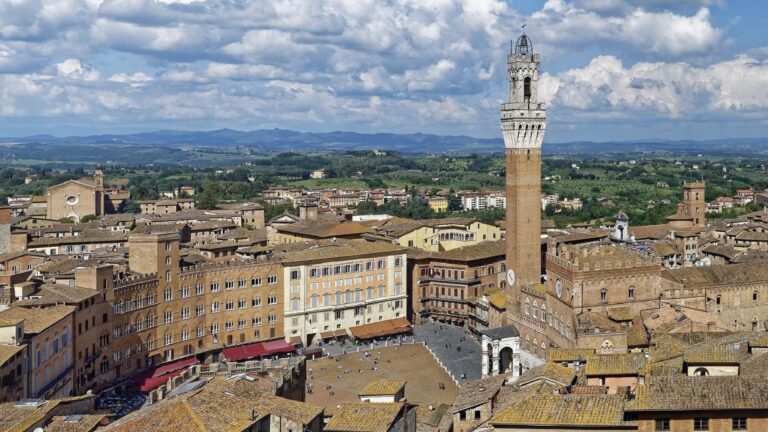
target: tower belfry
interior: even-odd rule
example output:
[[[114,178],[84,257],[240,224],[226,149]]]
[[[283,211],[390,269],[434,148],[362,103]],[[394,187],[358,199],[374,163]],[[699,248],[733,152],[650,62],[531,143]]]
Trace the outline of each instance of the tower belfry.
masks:
[[[506,254],[508,306],[517,304],[520,287],[540,283],[541,271],[540,239],[541,219],[541,148],[546,128],[546,110],[544,104],[539,102],[538,92],[540,55],[535,53],[531,39],[524,32],[512,46],[508,59],[507,75],[509,84],[508,102],[501,105],[501,127],[505,144],[506,162],[506,189],[507,201],[506,224],[507,239]]]

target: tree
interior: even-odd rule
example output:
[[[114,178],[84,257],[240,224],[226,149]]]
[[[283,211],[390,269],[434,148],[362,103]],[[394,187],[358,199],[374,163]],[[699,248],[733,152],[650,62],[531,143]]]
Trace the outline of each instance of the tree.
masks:
[[[463,205],[461,197],[458,196],[454,194],[451,194],[448,198],[448,210],[451,211],[459,211],[463,210]]]
[[[92,214],[87,214],[89,215],[84,215],[80,220],[81,223],[86,223],[97,219],[97,217],[96,216]]]
[[[265,220],[269,220],[286,212],[296,215],[296,211],[292,204],[288,203],[284,204],[278,204],[272,205],[262,201],[261,203],[265,209]]]
[[[376,214],[378,211],[378,207],[374,201],[361,201],[356,207],[357,213],[362,215],[367,214]]]
[[[555,206],[552,204],[550,203],[546,205],[545,210],[545,215],[548,217],[552,217],[555,213]]]
[[[216,191],[214,191],[214,188],[209,187],[204,190],[201,194],[197,201],[197,207],[201,209],[206,209],[208,210],[215,209],[218,202]]]
[[[121,209],[120,210],[121,213],[134,214],[141,213],[141,209],[139,205],[135,200],[129,199],[124,202]]]
[[[362,181],[364,181],[368,187],[369,188],[373,189],[386,188],[387,186],[388,185],[379,178],[366,178]]]

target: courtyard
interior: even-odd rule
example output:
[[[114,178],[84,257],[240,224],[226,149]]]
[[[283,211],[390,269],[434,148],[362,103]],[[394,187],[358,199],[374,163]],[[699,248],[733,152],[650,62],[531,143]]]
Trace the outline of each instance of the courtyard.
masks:
[[[307,361],[307,383],[311,384],[313,391],[307,394],[306,402],[320,406],[333,407],[341,403],[358,401],[358,393],[370,382],[376,379],[403,379],[407,381],[405,392],[405,396],[409,402],[420,404],[452,403],[456,396],[458,389],[455,383],[424,346],[418,343],[399,346],[379,347],[365,350],[361,347],[359,352],[353,352]]]

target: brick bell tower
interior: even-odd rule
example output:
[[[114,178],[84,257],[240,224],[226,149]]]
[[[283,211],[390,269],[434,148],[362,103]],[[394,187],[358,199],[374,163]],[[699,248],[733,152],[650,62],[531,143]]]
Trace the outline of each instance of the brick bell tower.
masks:
[[[546,128],[546,108],[538,99],[538,90],[540,55],[534,54],[531,40],[524,32],[512,46],[508,59],[509,94],[507,103],[501,105],[501,127],[505,144],[506,162],[506,194],[507,198],[506,227],[507,308],[515,308],[519,303],[519,295],[521,287],[540,283],[541,269],[540,245],[541,211],[540,197],[541,191],[541,148]]]

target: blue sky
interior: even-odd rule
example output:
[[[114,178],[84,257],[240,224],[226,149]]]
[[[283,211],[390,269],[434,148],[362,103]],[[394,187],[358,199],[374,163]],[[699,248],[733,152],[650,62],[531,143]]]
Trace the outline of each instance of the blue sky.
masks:
[[[505,94],[505,55],[524,22],[542,60],[541,96],[550,108],[547,141],[715,138],[768,136],[768,43],[764,21],[768,4],[761,0],[293,0],[268,1],[220,0],[0,0],[0,136],[120,133],[165,129],[207,130],[225,128],[247,130],[278,127],[304,131],[417,132],[499,137],[499,106]]]

